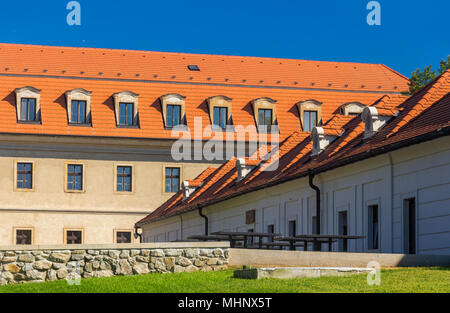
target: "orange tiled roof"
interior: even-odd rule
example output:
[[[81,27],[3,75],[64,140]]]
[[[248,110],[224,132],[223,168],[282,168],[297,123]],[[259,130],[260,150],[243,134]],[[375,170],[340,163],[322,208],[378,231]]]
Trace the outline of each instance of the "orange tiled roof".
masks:
[[[449,70],[431,83],[427,87],[408,98],[403,97],[383,98],[373,104],[396,112],[401,111],[399,115],[393,116],[386,126],[369,139],[363,141],[364,126],[361,120],[360,116],[354,117],[335,116],[325,125],[327,129],[334,131],[343,130],[342,134],[325,149],[319,156],[312,158],[311,153],[312,145],[310,137],[301,132],[295,132],[281,143],[279,149],[279,167],[274,171],[261,171],[264,161],[243,179],[239,182],[232,178],[236,177],[236,170],[234,166],[234,160],[226,163],[219,169],[209,176],[214,178],[209,183],[208,187],[204,186],[189,203],[174,202],[170,215],[163,211],[164,205],[137,223],[138,225],[166,218],[172,215],[194,209],[197,207],[219,202],[248,192],[277,184],[307,175],[309,170],[324,171],[375,155],[413,143],[446,135],[450,135],[450,89]],[[215,192],[218,188],[222,189],[220,193]],[[392,135],[386,138],[388,134]]]
[[[258,98],[267,97],[277,100],[277,117],[281,139],[285,138],[294,131],[301,129],[296,103],[306,99],[315,99],[322,103],[322,121],[328,121],[343,103],[351,102],[372,103],[385,94],[396,93],[407,89],[407,78],[380,64],[345,63],[246,57],[136,51],[84,48],[74,48],[5,44],[0,45],[0,132],[60,135],[148,138],[171,138],[171,131],[164,128],[159,98],[164,94],[177,93],[186,97],[186,110],[187,124],[192,130],[195,117],[200,117],[204,127],[211,124],[206,101],[211,96],[224,95],[232,99],[232,116],[234,125],[255,125],[251,101]],[[14,89],[24,86],[32,86],[41,90],[41,125],[24,125],[16,122]],[[80,87],[91,92],[92,127],[77,127],[68,125],[64,92]],[[125,89],[139,94],[139,128],[116,128],[112,95]],[[198,65],[201,71],[190,71],[187,65]]]

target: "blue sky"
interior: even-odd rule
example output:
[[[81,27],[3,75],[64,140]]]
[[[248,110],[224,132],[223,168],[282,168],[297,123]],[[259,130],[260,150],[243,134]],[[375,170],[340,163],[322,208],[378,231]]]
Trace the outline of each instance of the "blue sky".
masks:
[[[381,7],[381,26],[369,26],[366,21],[368,0],[281,0],[261,1],[244,0],[236,1],[202,0],[166,1],[142,0],[79,0],[81,7],[81,26],[69,26],[66,21],[68,0],[37,1],[23,0],[19,1],[1,1],[0,42],[69,46],[77,46],[199,53],[292,58],[301,59],[374,63],[383,63],[407,76],[416,68],[431,64],[436,67],[441,59],[450,54],[450,24],[447,16],[450,11],[450,0],[379,0]]]

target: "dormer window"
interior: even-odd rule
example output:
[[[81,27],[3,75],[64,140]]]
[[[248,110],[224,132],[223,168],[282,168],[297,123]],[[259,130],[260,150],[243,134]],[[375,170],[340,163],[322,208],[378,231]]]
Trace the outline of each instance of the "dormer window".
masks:
[[[20,121],[35,121],[36,115],[36,99],[34,98],[21,98],[21,106]]]
[[[226,107],[214,107],[214,111],[213,124],[214,126],[219,127],[222,129],[225,129],[228,123],[227,121],[228,119],[228,108]]]
[[[378,111],[376,107],[365,107],[361,115],[361,117],[365,125],[364,139],[370,138],[372,136],[380,130],[387,122],[391,117],[392,116],[383,116],[378,114]]]
[[[83,89],[79,88],[65,92],[67,102],[68,120],[70,125],[85,125],[91,123],[91,95],[92,93]]]
[[[16,100],[17,120],[21,122],[36,122],[40,121],[40,96],[41,90],[29,86],[25,87],[19,88],[15,90],[16,96]]]
[[[258,109],[258,121],[259,126],[265,128],[269,133],[271,130],[273,119],[273,114],[272,109]]]
[[[207,99],[210,115],[211,123],[216,130],[224,130],[232,126],[231,111],[232,113],[232,99],[225,96],[219,95],[220,96],[215,96]]]
[[[180,125],[181,121],[181,106],[179,105],[167,105],[167,127],[174,127]]]
[[[134,93],[130,91],[125,91],[118,93],[114,94],[114,98],[116,118],[116,122],[117,126],[122,127],[130,127],[138,125],[138,96],[140,95]]]
[[[186,125],[185,106],[185,97],[181,95],[177,94],[167,94],[160,98],[162,108],[164,124],[166,128],[171,128],[183,125]]]
[[[342,113],[345,115],[352,115],[356,116],[362,113],[363,110],[366,106],[363,104],[359,102],[350,102],[352,103],[347,103],[342,106]]]
[[[134,113],[134,103],[130,103],[120,102],[119,105],[119,125],[122,126],[132,126],[133,124],[134,116],[133,111]]]
[[[316,111],[304,111],[304,131],[306,131],[311,132],[314,127],[318,126],[317,124],[317,120],[318,112]]]
[[[299,113],[303,131],[311,132],[314,127],[321,125],[321,105],[323,104],[315,100],[306,100],[298,103],[297,102],[297,106]]]
[[[265,97],[267,98],[260,98],[252,101],[253,107],[253,111],[255,115],[255,119],[258,131],[263,132],[271,132],[276,129],[277,122],[276,115],[276,101],[272,99]]]
[[[85,124],[86,122],[86,101],[73,100],[72,103],[72,108],[71,119],[72,123],[77,124]]]

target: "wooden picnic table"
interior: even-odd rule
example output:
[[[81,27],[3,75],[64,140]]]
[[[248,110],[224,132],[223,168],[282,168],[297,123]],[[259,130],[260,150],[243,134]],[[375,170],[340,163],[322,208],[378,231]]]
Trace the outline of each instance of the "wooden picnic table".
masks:
[[[291,250],[295,250],[295,242],[304,242],[304,249],[306,252],[308,242],[318,243],[322,244],[323,243],[328,243],[328,251],[332,251],[332,243],[340,239],[348,240],[349,239],[360,239],[365,238],[364,236],[342,235],[327,235],[310,234],[306,235],[298,235],[290,237],[283,237],[275,238],[275,240],[282,241],[286,241],[290,243]]]
[[[362,239],[366,237],[364,236],[350,235],[336,235],[316,234],[307,234],[303,235],[298,235],[294,236],[297,238],[301,238],[312,239],[317,241],[323,243],[323,239],[324,240],[328,242],[328,251],[332,252],[332,243],[337,241],[341,239],[345,240],[354,239]]]
[[[236,236],[232,238],[228,237],[230,236],[210,235],[192,235],[194,236],[189,236],[188,239],[193,239],[203,241],[229,241],[230,243],[230,247],[234,249],[236,241],[243,240],[244,240],[244,237],[240,236]]]
[[[244,241],[244,248],[248,248],[248,238],[251,237],[257,237],[258,239],[258,245],[260,249],[262,249],[263,243],[262,239],[265,238],[273,238],[281,235],[280,234],[270,233],[245,232],[220,231],[219,232],[215,232],[211,233],[214,235],[223,236],[228,236],[228,237],[230,241],[230,247],[231,245],[231,240],[233,240],[237,241],[236,237],[243,237]]]
[[[306,251],[308,246],[308,243],[321,242],[328,242],[327,240],[323,239],[303,238],[292,237],[286,236],[288,237],[276,237],[274,240],[287,242],[290,248],[290,250],[296,250],[296,247],[300,246],[304,246],[304,251]],[[303,244],[298,244],[298,242],[300,242]]]

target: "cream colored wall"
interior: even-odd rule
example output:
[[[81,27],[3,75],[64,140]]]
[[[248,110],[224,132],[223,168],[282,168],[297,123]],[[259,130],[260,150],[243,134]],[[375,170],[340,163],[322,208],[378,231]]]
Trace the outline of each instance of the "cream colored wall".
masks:
[[[212,163],[187,163],[171,162],[170,143],[151,141],[136,141],[129,139],[75,138],[47,137],[23,137],[0,135],[0,167],[2,171],[0,178],[0,245],[13,245],[13,227],[34,228],[34,244],[63,244],[63,228],[85,229],[85,244],[101,244],[114,242],[114,229],[134,229],[134,224],[148,214],[173,195],[164,192],[164,166],[176,166],[181,168],[181,180],[193,179]],[[84,191],[75,193],[65,192],[65,177],[66,163],[72,162],[84,164]],[[20,191],[15,189],[15,162],[34,162],[34,189],[30,191]],[[115,169],[117,165],[133,165],[133,191],[129,193],[119,193],[115,191]]]
[[[164,193],[164,166],[181,168],[181,179],[193,179],[209,165],[205,164],[187,164],[166,162],[117,160],[113,161],[107,160],[94,160],[75,158],[44,158],[36,156],[32,157],[0,157],[0,167],[3,173],[0,177],[0,187],[1,209],[31,209],[64,210],[111,211],[150,212],[174,194]],[[14,161],[21,162],[33,161],[34,165],[34,191],[24,191],[14,190]],[[84,192],[73,193],[65,191],[65,175],[66,163],[84,164]],[[133,191],[129,193],[119,193],[115,191],[114,186],[115,178],[114,171],[116,165],[130,165],[134,166],[133,175]]]

